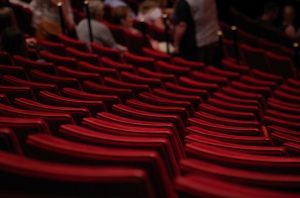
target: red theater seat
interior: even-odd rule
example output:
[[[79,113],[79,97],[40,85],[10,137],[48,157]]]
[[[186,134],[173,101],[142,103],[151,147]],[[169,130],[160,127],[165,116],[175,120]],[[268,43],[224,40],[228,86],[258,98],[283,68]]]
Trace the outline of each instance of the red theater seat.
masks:
[[[24,68],[20,66],[4,65],[0,65],[0,72],[1,70],[0,78],[3,75],[10,75],[18,77],[24,79],[28,80],[28,77],[26,72]]]
[[[177,57],[173,57],[171,60],[171,62],[175,65],[181,66],[183,67],[187,67],[191,69],[192,70],[203,70],[204,68],[204,63],[195,61],[191,61],[183,59],[184,58]]]
[[[203,82],[202,80],[194,79],[196,80],[186,77],[180,77],[179,80],[179,84],[184,85],[188,87],[197,88],[206,90],[211,93],[212,93],[218,90],[219,88],[218,84],[217,83],[213,83]]]
[[[90,93],[83,91],[78,90],[70,88],[64,88],[62,91],[62,95],[71,98],[85,100],[98,100],[103,102],[108,105],[114,104],[117,103],[121,103],[121,101],[119,97],[115,95],[101,94]]]
[[[106,57],[102,57],[101,59],[100,57],[100,61],[103,66],[109,68],[113,68],[119,71],[119,72],[122,71],[127,71],[135,73],[136,71],[134,67],[132,67],[134,66],[129,64],[118,62],[116,61]]]
[[[170,179],[164,176],[166,171],[167,171],[163,165],[163,161],[156,152],[152,151],[128,149],[122,148],[116,148],[101,146],[94,146],[77,143],[41,134],[28,136],[27,145],[30,152],[28,155],[37,159],[57,162],[61,162],[70,164],[91,165],[102,166],[100,165],[131,167],[142,169],[149,174],[149,183],[154,187],[153,192],[156,196],[174,196],[170,185],[171,185]]]
[[[140,100],[134,99],[129,99],[127,100],[126,101],[126,105],[130,106],[134,108],[150,112],[166,114],[177,115],[181,117],[183,119],[181,120],[186,120],[189,115],[188,114],[187,110],[183,107],[167,106],[161,106],[147,103]]]
[[[108,68],[100,66],[92,65],[88,63],[80,61],[78,64],[79,69],[84,72],[90,72],[98,74],[102,77],[108,76],[116,78],[120,78],[118,70],[113,68]]]
[[[167,62],[161,61],[157,61],[156,63],[155,61],[155,66],[156,70],[160,72],[169,74],[173,74],[177,76],[181,76],[181,75],[185,76],[189,76],[190,74],[190,69],[186,67],[174,65]]]
[[[300,167],[300,158],[298,157],[293,158],[272,156],[263,156],[248,154],[240,153],[226,149],[223,149],[210,146],[192,143],[186,145],[186,149],[187,155],[194,158],[211,160],[226,165],[234,167],[241,167],[255,170],[259,170],[269,172],[275,171],[274,172],[280,171],[280,173],[297,173]]]
[[[122,116],[128,116],[128,117],[140,120],[156,121],[161,122],[170,122],[174,124],[180,132],[181,138],[185,137],[184,136],[184,124],[180,118],[178,116],[174,115],[168,115],[164,114],[154,113],[149,112],[136,109],[125,105],[119,104],[112,106],[113,111]]]
[[[60,76],[76,78],[77,79],[81,82],[86,81],[84,80],[89,80],[102,83],[102,79],[100,75],[96,73],[90,72],[85,72],[72,69],[63,66],[59,66],[58,68],[57,66],[57,71]]]
[[[30,71],[34,69],[46,72],[47,73],[55,74],[56,72],[56,68],[53,63],[45,62],[40,62],[31,60],[24,57],[15,55],[13,58],[14,64],[18,66],[22,66],[25,70],[29,72]]]
[[[259,127],[260,125],[261,124],[257,121],[254,121],[240,120],[232,118],[227,118],[220,115],[214,115],[214,114],[202,111],[199,111],[194,114],[195,118],[198,118],[204,121],[206,121],[214,123],[218,123],[223,125],[232,126],[249,127]]]
[[[240,74],[247,74],[250,69],[249,67],[245,65],[241,65],[237,64],[236,63],[231,61],[227,59],[223,60],[222,59],[222,64],[226,70],[230,71],[237,72]]]
[[[253,69],[258,69],[266,72],[270,72],[267,62],[265,58],[265,52],[263,49],[259,48],[252,47],[244,44],[243,43],[240,47],[242,57],[246,64]]]
[[[125,88],[117,88],[110,86],[103,85],[96,83],[95,83],[91,81],[85,81],[83,84],[83,89],[88,92],[91,93],[103,94],[114,95],[118,96],[122,99],[125,100],[126,98],[130,98],[134,96],[134,95],[131,89]]]
[[[31,88],[36,94],[40,92],[39,91],[45,90],[50,91],[57,94],[60,94],[60,92],[56,85],[54,84],[45,83],[37,82],[30,81],[21,79],[13,76],[8,75],[4,75],[2,79],[2,83],[7,85],[22,86]]]
[[[66,50],[66,55],[68,55],[68,56],[76,58],[76,59],[90,63],[90,64],[99,65],[99,59],[98,55],[92,53],[86,52],[69,47],[67,47]]]
[[[221,179],[225,179],[235,183],[245,184],[246,185],[266,187],[270,189],[275,189],[289,190],[297,188],[298,185],[299,175],[286,174],[276,173],[270,173],[254,171],[245,170],[239,169],[235,169],[224,166],[217,164],[206,162],[202,160],[189,159],[187,160],[183,160],[180,165],[183,172],[189,174],[193,173],[198,174],[206,174]]]
[[[48,112],[53,112],[64,113],[72,115],[73,119],[75,120],[77,124],[80,124],[82,119],[85,117],[91,117],[91,115],[90,111],[86,108],[85,108],[66,107],[46,105],[38,102],[23,98],[18,98],[14,100],[14,105],[20,108],[31,110],[40,110]]]
[[[143,48],[142,50],[142,54],[147,57],[153,58],[157,60],[169,62],[171,57],[168,54],[161,52],[148,48]]]
[[[266,54],[266,58],[271,72],[274,74],[280,75],[286,77],[297,77],[296,70],[296,69],[292,61],[289,57],[283,56],[278,55],[271,52],[267,52]]]
[[[21,109],[9,106],[2,104],[0,104],[0,112],[1,116],[5,116],[15,118],[13,117],[26,118],[41,118],[45,120],[49,125],[49,126],[53,132],[56,132],[61,124],[74,124],[75,122],[73,118],[72,118],[70,114],[53,112],[49,112],[36,110],[29,110]]]
[[[146,91],[150,91],[150,87],[146,84],[137,83],[133,83],[125,82],[120,80],[114,79],[110,77],[105,77],[104,80],[105,85],[111,86],[117,88],[130,89],[135,93],[140,93]]]
[[[139,93],[138,97],[140,100],[151,104],[162,106],[172,106],[185,107],[189,112],[189,114],[193,114],[194,113],[194,109],[191,103],[192,102],[178,100],[174,99],[169,99],[164,97],[158,96],[148,92],[145,92],[140,94]]]
[[[159,79],[164,82],[166,81],[175,82],[176,82],[176,79],[175,75],[171,74],[168,74],[156,72],[153,71],[145,68],[138,68],[137,73],[138,71],[138,74],[142,76],[149,77],[157,79]]]
[[[298,197],[299,195],[298,193],[286,192],[283,189],[282,191],[276,190],[270,190],[264,189],[257,187],[252,187],[218,179],[211,177],[206,177],[195,175],[188,175],[186,176],[182,176],[177,178],[175,182],[175,188],[178,193],[180,198],[205,197],[217,197],[225,195],[229,197],[245,198],[258,197],[276,197],[280,198],[289,197]]]
[[[48,51],[50,51],[52,53],[59,55],[64,55],[65,53],[65,45],[61,43],[57,42],[53,42],[44,40],[38,40],[38,44],[40,45]]]
[[[87,118],[82,121],[83,126],[90,128],[93,130],[116,135],[120,136],[133,137],[140,137],[151,138],[155,137],[164,140],[164,149],[160,151],[160,153],[166,164],[165,164],[168,168],[170,175],[174,176],[179,174],[177,165],[176,160],[175,147],[177,147],[177,143],[174,138],[174,134],[169,130],[162,128],[153,128],[149,127],[131,126],[125,125],[118,123],[113,122],[99,119],[95,118]]]
[[[187,132],[187,134],[194,134],[199,135],[226,142],[239,144],[250,145],[272,145],[272,142],[270,138],[268,137],[259,136],[255,136],[251,135],[252,136],[242,135],[226,134],[222,132],[218,132],[210,130],[208,130],[195,126],[191,126],[186,128]]]
[[[227,118],[233,118],[238,120],[242,120],[255,121],[257,120],[255,114],[250,112],[243,112],[231,110],[227,110],[223,108],[212,106],[214,105],[206,104],[200,104],[198,108],[200,112],[201,111],[202,111]]]
[[[254,127],[247,127],[229,126],[202,120],[198,118],[189,118],[187,124],[190,126],[196,126],[203,129],[210,130],[223,133],[226,134],[239,135],[243,136],[244,135],[253,136],[257,136],[261,135],[261,131],[258,128]]]
[[[172,92],[180,94],[184,94],[189,95],[199,96],[205,100],[209,97],[209,92],[203,89],[190,88],[190,87],[180,85],[170,82],[165,82],[164,85],[165,89]]]
[[[92,52],[100,56],[101,57],[107,57],[113,60],[120,61],[121,61],[121,58],[120,53],[117,49],[113,49],[106,47],[100,45],[95,43],[91,43],[90,45],[92,49]]]
[[[206,137],[202,135],[198,134],[193,134],[186,136],[186,143],[198,143],[206,145],[210,145],[219,148],[225,148],[234,151],[258,155],[277,156],[287,156],[287,153],[285,147],[281,146],[269,146],[261,145],[263,146],[257,145],[245,145],[233,143],[226,142],[219,140],[214,139],[210,137]]]
[[[83,107],[88,108],[93,115],[100,111],[106,111],[106,106],[101,101],[97,100],[84,100],[69,98],[60,96],[46,91],[42,91],[39,95],[39,101],[40,101],[46,104],[59,106],[72,107]]]
[[[258,79],[264,80],[271,81],[275,82],[280,83],[283,81],[283,76],[281,75],[269,74],[271,73],[264,72],[258,69],[254,69],[250,71],[250,74],[254,77]]]
[[[237,72],[236,72],[220,69],[216,67],[212,66],[207,66],[205,69],[205,70],[207,73],[222,77],[224,77],[228,79],[232,80],[239,79],[237,78],[241,75]]]
[[[127,82],[131,83],[146,84],[152,88],[155,87],[161,87],[161,81],[158,79],[147,77],[143,77],[139,75],[128,72],[121,72],[121,76],[122,80],[126,81]]]
[[[32,197],[37,196],[42,197],[46,196],[51,197],[63,197],[70,196],[79,198],[88,196],[92,198],[101,196],[112,197],[124,196],[125,197],[139,197],[141,196],[154,197],[153,188],[149,183],[149,177],[146,172],[141,169],[116,166],[112,167],[98,166],[85,166],[65,165],[56,163],[44,162],[21,157],[6,153],[0,152],[1,166],[0,174],[2,178],[9,178],[9,180],[1,180],[1,187],[5,184],[6,190],[1,190],[1,196],[17,197],[24,196]],[[114,190],[118,187],[118,191]],[[74,189],[76,189],[76,193],[74,193]],[[11,189],[10,192],[6,189]]]
[[[83,42],[80,41],[76,39],[74,39],[62,34],[61,33],[58,37],[58,38],[65,46],[74,48],[81,51],[87,52],[89,51],[87,45]]]
[[[6,128],[0,127],[0,150],[3,151],[16,154],[19,155],[23,155],[23,152],[20,144],[15,133],[12,129],[8,128]]]
[[[125,63],[133,65],[136,67],[141,68],[146,68],[150,70],[154,70],[154,65],[155,59],[153,58],[141,56],[128,52],[125,52],[123,55],[123,59]]]
[[[42,71],[37,70],[33,70],[30,72],[30,76],[32,80],[39,82],[48,83],[52,83],[59,87],[61,89],[63,89],[65,87],[71,87],[77,89],[82,89],[80,84],[78,80],[76,78],[68,77],[63,77],[49,74]]]

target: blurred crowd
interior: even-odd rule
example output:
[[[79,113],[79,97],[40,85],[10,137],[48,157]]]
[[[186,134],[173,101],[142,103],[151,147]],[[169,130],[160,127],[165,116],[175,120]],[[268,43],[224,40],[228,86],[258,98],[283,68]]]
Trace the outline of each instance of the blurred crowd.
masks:
[[[276,2],[272,1],[267,1],[264,6],[264,11],[261,16],[258,20],[261,23],[267,26],[271,26],[271,27],[279,29],[281,32],[285,33],[288,37],[293,38],[300,38],[300,27],[297,27],[296,22],[296,10],[293,4],[286,4],[285,6],[281,8]]]
[[[217,31],[220,30],[217,9],[215,0],[145,0],[141,1],[135,0],[89,0],[89,7],[91,19],[93,41],[102,45],[122,51],[128,51],[127,47],[119,44],[107,26],[107,23],[120,26],[133,34],[140,35],[144,33],[133,24],[137,21],[142,21],[155,27],[163,32],[166,28],[172,36],[168,44],[170,48],[171,53],[177,54],[187,59],[204,61],[208,64],[213,64],[214,57],[213,56],[217,51]],[[74,11],[74,2],[83,2],[81,1],[59,0],[0,0],[0,43],[1,48],[11,53],[23,54],[24,56],[27,47],[36,47],[36,40],[52,40],[60,34],[64,32],[85,42],[90,42],[88,27],[88,23],[87,18],[83,17],[76,21],[77,17]],[[257,19],[259,23],[277,28],[289,37],[294,38],[300,37],[300,28],[296,27],[295,20],[297,14],[293,5],[286,5],[281,10],[276,3],[270,1],[265,4],[263,14]],[[9,5],[9,3],[18,4],[31,10],[32,14],[32,25],[33,30],[31,35],[24,35],[20,29],[13,10]],[[166,52],[166,42],[159,41],[147,34],[147,38],[152,48],[159,51]],[[63,19],[65,26],[65,30],[62,30],[61,21]],[[282,20],[278,23],[274,22],[280,17]],[[57,6],[61,3],[61,13]],[[164,21],[164,17],[169,18],[168,22]]]

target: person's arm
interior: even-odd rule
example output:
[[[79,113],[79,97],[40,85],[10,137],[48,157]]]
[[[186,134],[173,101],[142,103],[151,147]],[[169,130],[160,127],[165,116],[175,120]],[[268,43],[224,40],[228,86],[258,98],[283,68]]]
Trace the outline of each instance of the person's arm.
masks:
[[[179,52],[180,42],[181,44],[182,39],[187,27],[187,24],[185,22],[181,22],[179,23],[175,26],[174,35],[174,52],[177,53]]]
[[[63,6],[64,16],[68,30],[70,30],[74,29],[75,25],[73,13],[70,1],[69,0],[65,0],[63,1],[64,5]]]

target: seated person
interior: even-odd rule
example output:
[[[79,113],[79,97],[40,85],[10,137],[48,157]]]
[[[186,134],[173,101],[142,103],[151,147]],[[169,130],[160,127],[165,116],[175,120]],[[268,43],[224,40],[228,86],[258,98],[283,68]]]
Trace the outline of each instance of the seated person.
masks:
[[[28,55],[28,49],[31,48],[35,48],[36,46],[36,40],[33,38],[25,38],[25,37],[21,31],[18,28],[14,27],[9,27],[5,29],[4,30],[2,34],[2,40],[0,48],[5,51],[13,55],[29,56]]]
[[[35,47],[37,41],[33,38],[25,38],[23,34],[19,29],[16,20],[15,14],[12,8],[6,7],[2,7],[0,10],[0,49],[4,50],[12,54],[25,55],[26,53],[26,48],[29,47]]]
[[[123,6],[127,6],[127,5],[124,1],[120,0],[105,0],[104,3],[105,6],[108,6],[112,8]]]
[[[131,10],[128,6],[120,6],[122,7],[118,7],[111,10],[111,15],[110,17],[111,23],[122,26],[123,27],[128,30],[132,33],[141,35],[142,33],[134,27],[134,16]],[[164,42],[159,43],[159,42],[149,37],[149,41],[152,48],[159,51],[166,52],[166,43]],[[172,48],[171,46],[171,50],[172,52]]]
[[[160,29],[164,29],[165,28],[164,25],[162,18],[163,12],[158,1],[156,0],[146,0],[142,2],[139,8],[138,18],[141,19],[143,18],[147,23],[152,24],[158,28]]]
[[[131,32],[135,34],[141,34],[141,32],[133,27],[135,18],[133,13],[129,6],[120,6],[113,8],[111,11],[110,22],[113,24],[121,26],[125,28]]]
[[[71,5],[69,0],[33,0],[31,3],[35,5],[33,12],[34,18],[38,24],[36,24],[37,27],[36,32],[36,36],[37,38],[42,40],[43,39],[48,40],[55,39],[59,34],[63,33],[63,31],[61,27],[59,10],[57,6],[58,3],[62,3],[63,17],[65,24],[65,26],[67,33],[71,33],[74,29],[75,25],[74,18]]]
[[[272,26],[274,25],[274,20],[277,18],[279,9],[278,5],[272,1],[269,1],[265,3],[264,7],[264,11],[260,18],[258,20],[259,23],[263,25]]]
[[[0,10],[0,36],[2,32],[5,28],[12,27],[17,27],[17,25],[15,15],[13,9],[8,7],[1,7]]]
[[[90,1],[89,3],[89,7],[91,18],[91,24],[93,39],[95,43],[98,43],[103,45],[104,46],[120,50],[121,51],[127,51],[126,47],[117,44],[112,35],[109,29],[102,23],[100,21],[102,18],[104,13],[103,9],[103,5],[101,1]],[[76,29],[77,35],[79,39],[80,40],[84,42],[90,42],[90,38],[88,24],[88,19],[84,19],[77,25]]]

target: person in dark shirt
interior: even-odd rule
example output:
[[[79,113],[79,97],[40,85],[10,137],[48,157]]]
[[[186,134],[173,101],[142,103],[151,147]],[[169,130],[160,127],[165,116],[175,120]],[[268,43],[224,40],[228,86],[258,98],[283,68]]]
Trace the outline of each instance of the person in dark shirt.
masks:
[[[9,27],[4,30],[2,34],[2,41],[1,46],[2,50],[3,50],[13,55],[18,55],[25,56],[27,55],[27,51],[26,42],[25,38],[23,34],[18,28],[14,27]]]
[[[265,2],[264,9],[263,13],[258,20],[259,23],[263,25],[270,26],[274,26],[274,21],[277,17],[279,12],[279,5],[272,1]]]
[[[217,48],[217,44],[218,38],[217,33],[220,29],[218,22],[217,10],[215,0],[179,0],[175,8],[174,17],[175,30],[174,39],[174,43],[175,51],[181,56],[189,60],[199,61],[203,61],[207,64],[215,64]]]

